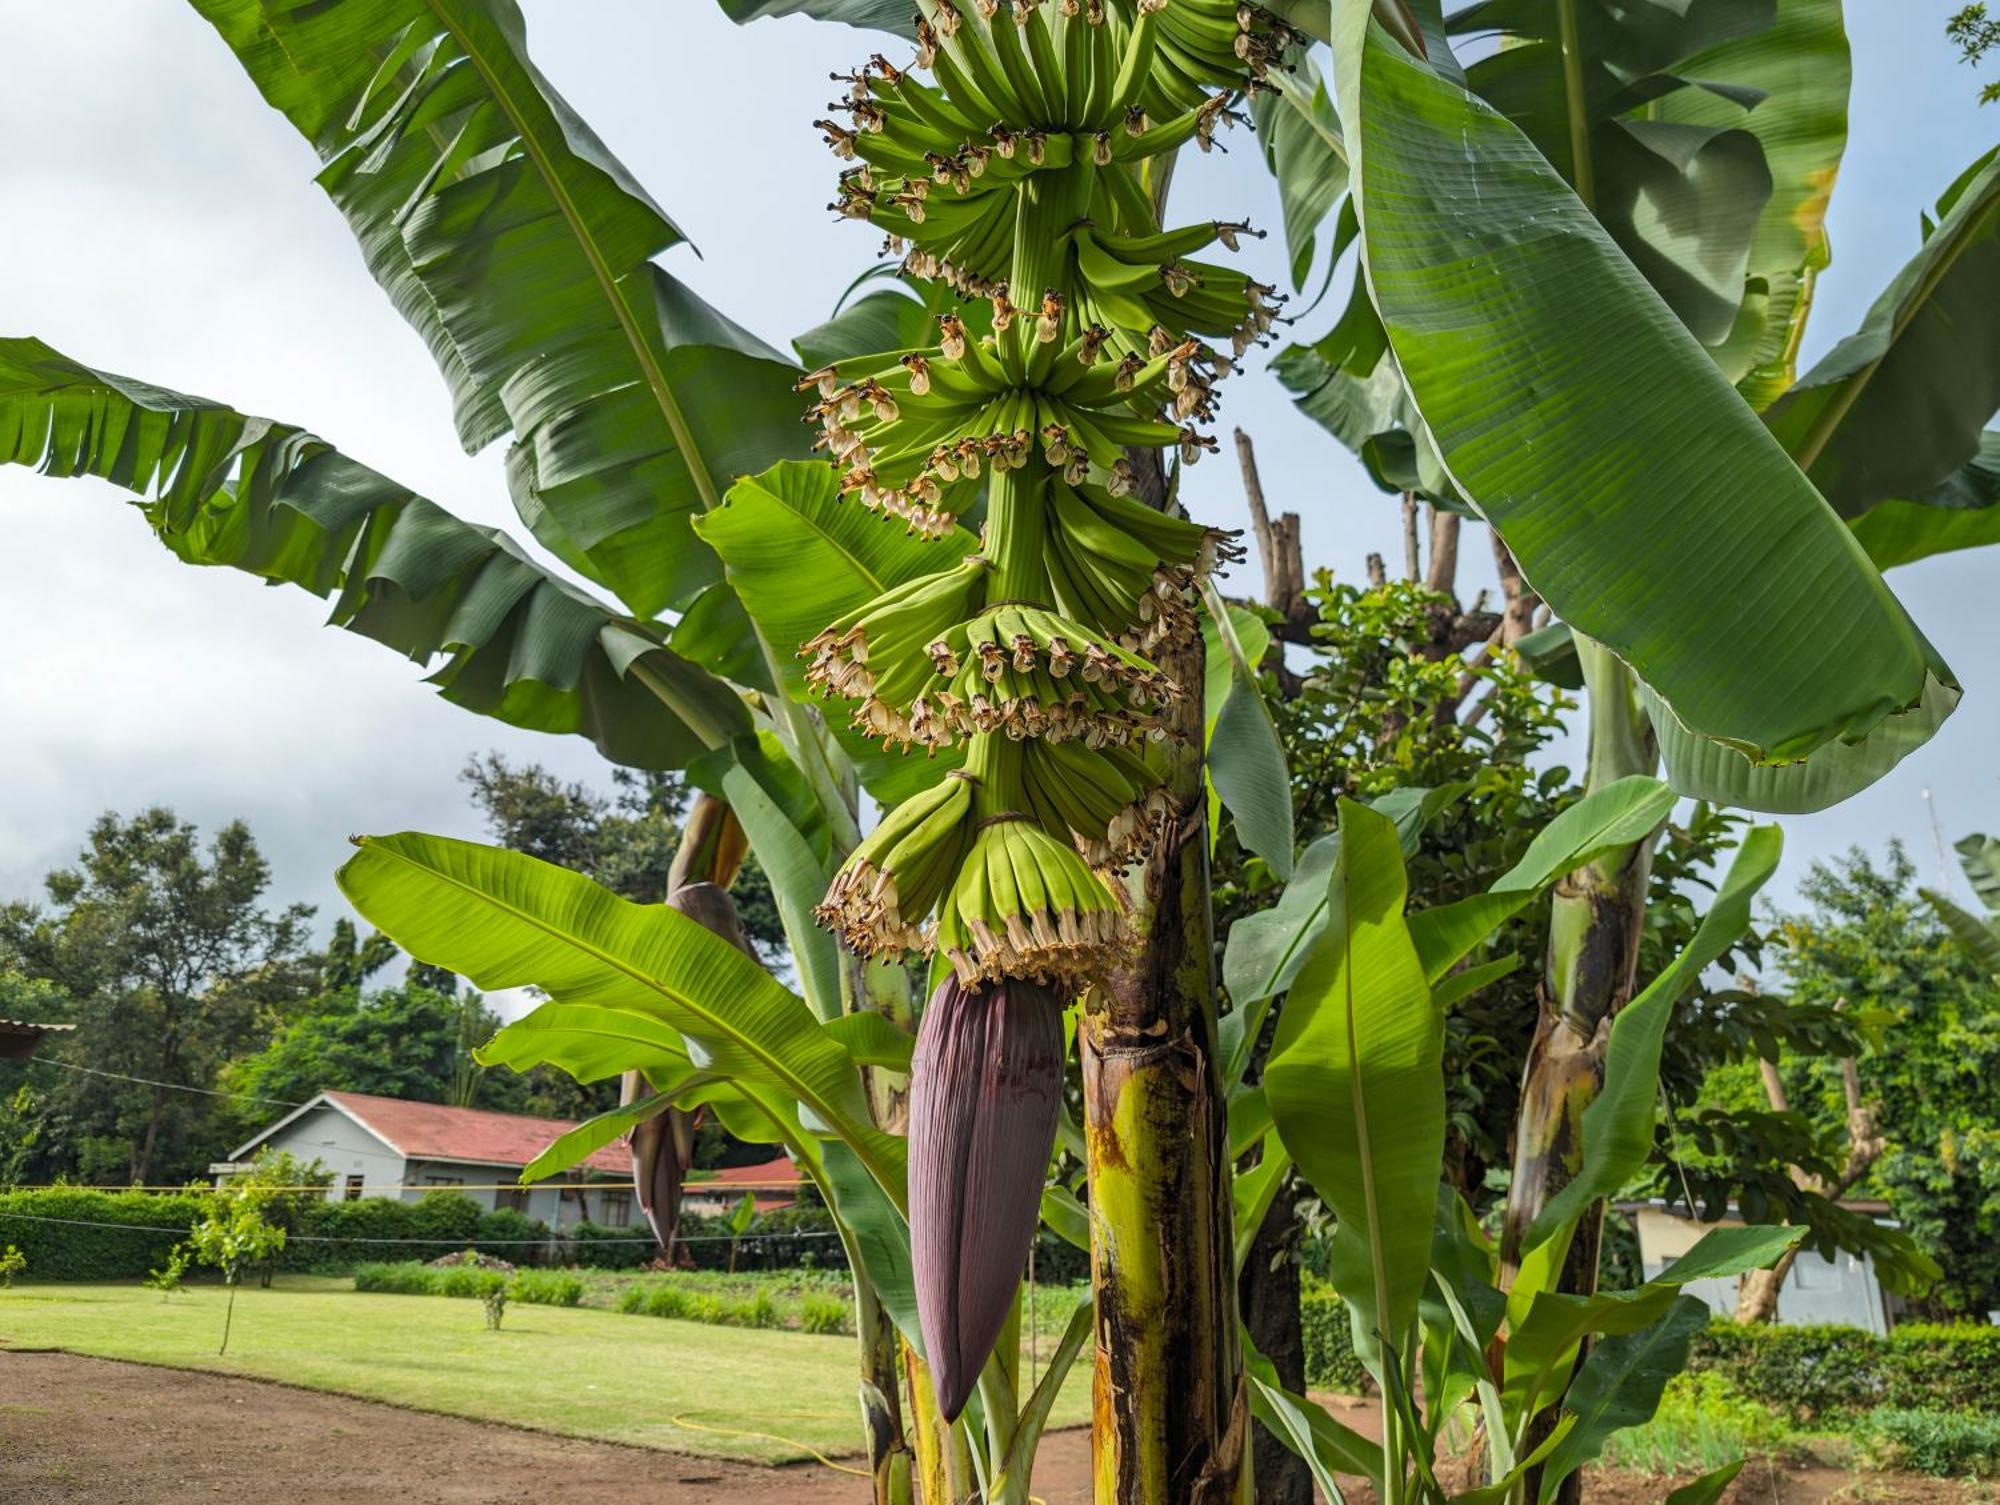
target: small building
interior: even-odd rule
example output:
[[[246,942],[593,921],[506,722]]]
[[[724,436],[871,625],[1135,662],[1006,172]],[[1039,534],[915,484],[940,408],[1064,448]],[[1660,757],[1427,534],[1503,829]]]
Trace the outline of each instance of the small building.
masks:
[[[1842,1324],[1885,1335],[1896,1321],[1895,1299],[1884,1291],[1869,1255],[1841,1251],[1831,1258],[1809,1249],[1800,1252],[1780,1289],[1776,1321],[1785,1325]],[[1704,1222],[1657,1202],[1619,1204],[1635,1223],[1644,1277],[1650,1280],[1689,1249],[1712,1227],[1743,1223],[1734,1210],[1719,1224]],[[1692,1281],[1682,1289],[1705,1302],[1719,1317],[1734,1317],[1740,1281],[1732,1277]],[[1842,1207],[1886,1221],[1886,1202],[1846,1200]]]
[[[50,1035],[71,1032],[77,1027],[73,1024],[39,1023],[35,1022],[0,1019],[0,1060],[24,1061],[32,1058],[41,1042]]]
[[[487,1208],[513,1208],[558,1229],[587,1221],[607,1228],[632,1226],[634,1209],[629,1152],[623,1140],[597,1150],[572,1170],[529,1188],[517,1185],[518,1173],[560,1135],[576,1126],[571,1122],[347,1092],[323,1092],[258,1133],[210,1170],[219,1183],[247,1168],[259,1150],[287,1151],[303,1162],[320,1161],[335,1177],[326,1194],[330,1199],[384,1196],[411,1201],[430,1191],[459,1191]]]
[[[766,1161],[691,1173],[683,1188],[682,1209],[699,1216],[728,1215],[747,1193],[753,1197],[755,1210],[762,1214],[794,1206],[805,1183],[801,1172],[787,1156],[780,1154]]]

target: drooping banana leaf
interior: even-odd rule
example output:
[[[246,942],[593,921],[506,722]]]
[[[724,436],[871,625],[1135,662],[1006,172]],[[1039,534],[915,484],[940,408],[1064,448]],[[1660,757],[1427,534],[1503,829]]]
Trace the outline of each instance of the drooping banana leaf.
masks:
[[[1460,490],[1506,538],[1531,585],[1568,623],[1611,648],[1694,730],[1764,761],[1795,759],[1839,738],[1856,738],[1918,705],[1928,682],[1949,677],[1849,535],[1691,336],[1523,133],[1491,106],[1455,87],[1370,21],[1367,0],[1339,0],[1336,97],[1349,149],[1370,287],[1406,384]]]
[[[1879,501],[1921,497],[1951,479],[1979,454],[1984,431],[2000,406],[2000,153],[1989,152],[1955,182],[1938,203],[1938,220],[1921,247],[1871,307],[1860,328],[1842,341],[1766,412],[1773,430],[1841,516],[1856,519]]]
[[[1923,889],[1922,893],[1954,939],[1970,958],[1995,978],[2000,978],[2000,931],[1994,923],[1970,912],[1935,890]]]
[[[1851,522],[1852,530],[1874,563],[1883,570],[1941,553],[1984,547],[2000,541],[2000,449],[2000,431],[1988,429],[1982,434],[1977,455],[1939,485],[1915,498],[1881,501]]]
[[[1595,1345],[1564,1396],[1564,1411],[1576,1422],[1544,1463],[1538,1499],[1544,1505],[1555,1497],[1563,1479],[1599,1456],[1614,1433],[1649,1421],[1656,1412],[1667,1381],[1684,1368],[1693,1339],[1707,1324],[1711,1315],[1707,1304],[1694,1296],[1678,1296],[1659,1321],[1635,1333],[1608,1336]]]
[[[1425,1284],[1446,1123],[1440,1064],[1444,1031],[1403,916],[1408,884],[1394,822],[1360,804],[1342,799],[1337,810],[1342,840],[1329,877],[1326,928],[1292,986],[1263,1075],[1264,1090],[1284,1146],[1338,1219],[1330,1256],[1332,1278],[1349,1307],[1357,1350],[1377,1374],[1399,1361]],[[1384,1336],[1397,1355],[1384,1354]]]
[[[1292,68],[1270,71],[1271,90],[1253,93],[1249,106],[1269,170],[1277,181],[1289,267],[1294,288],[1303,293],[1316,258],[1319,230],[1346,193],[1348,173],[1328,87],[1309,55],[1301,55]],[[1329,278],[1346,240],[1337,233],[1327,271]]]
[[[454,703],[527,729],[587,735],[611,761],[640,768],[675,768],[749,728],[749,717],[733,689],[664,646],[657,628],[615,612],[533,563],[503,534],[462,521],[299,428],[81,365],[35,339],[0,339],[0,459],[63,477],[93,475],[134,491],[161,542],[188,563],[231,567],[332,599],[332,622],[383,643],[421,664],[444,659],[430,679]]]
[[[467,977],[485,989],[539,986],[558,1004],[592,1011],[592,1017],[541,1018],[543,1010],[505,1029],[479,1054],[482,1062],[521,1065],[546,1060],[576,1072],[578,1063],[621,1061],[661,1030],[680,1037],[701,1065],[786,1122],[808,1114],[820,1130],[845,1142],[895,1201],[903,1196],[903,1142],[874,1127],[853,1057],[800,1000],[742,952],[667,906],[631,904],[579,874],[503,849],[415,833],[365,838],[338,876],[342,891],[361,913],[413,955]]]
[[[1603,1088],[1582,1114],[1583,1161],[1577,1175],[1547,1202],[1522,1241],[1529,1251],[1555,1235],[1597,1199],[1613,1195],[1643,1167],[1652,1149],[1662,1041],[1674,1005],[1708,965],[1724,954],[1750,926],[1754,897],[1776,869],[1782,850],[1782,830],[1776,826],[1762,826],[1747,832],[1716,896],[1684,950],[1634,1000],[1619,1011],[1611,1026]]]
[[[785,462],[733,485],[723,507],[702,517],[696,528],[702,539],[726,562],[729,582],[772,649],[786,689],[796,700],[809,698],[798,648],[828,625],[896,585],[953,566],[977,545],[962,528],[929,542],[839,495],[837,474],[824,463]],[[942,770],[962,762],[962,750],[949,749],[930,759],[887,752],[848,726],[848,706],[828,701],[825,718],[869,792],[880,802],[892,805],[934,782]]]
[[[1851,65],[1840,0],[1777,0],[1775,24],[1721,42],[1682,60],[1675,70],[1683,77],[1764,96],[1745,114],[1740,98],[1703,87],[1683,87],[1647,104],[1647,113],[1666,122],[1744,130],[1760,140],[1773,187],[1755,230],[1744,273],[1763,285],[1761,299],[1746,301],[1744,312],[1751,323],[1741,350],[1724,366],[1752,406],[1761,409],[1792,384],[1798,340],[1809,308],[1811,279],[1830,259],[1824,219],[1846,142]]]
[[[1216,798],[1230,810],[1240,844],[1263,860],[1280,880],[1288,880],[1293,872],[1293,805],[1285,752],[1254,673],[1269,638],[1264,622],[1253,614],[1226,606],[1212,586],[1204,588],[1205,690],[1207,776]],[[1216,682],[1218,672],[1226,677],[1221,688]]]
[[[913,37],[912,16],[916,13],[912,0],[719,0],[723,13],[740,25],[761,18],[803,15],[818,20],[838,22],[856,27],[890,32],[899,36]]]
[[[715,503],[734,476],[804,450],[788,363],[651,262],[683,235],[528,60],[522,16],[512,0],[377,0],[331,6],[280,0],[193,0],[271,103],[308,139],[324,164],[317,179],[348,221],[373,275],[430,347],[452,393],[461,440],[470,452],[511,431],[507,471],[517,510],[547,548],[612,590],[640,617],[684,605],[721,574],[718,562],[689,533],[689,515]]]
[[[1954,843],[1954,849],[1959,855],[1961,867],[1975,893],[1988,910],[2000,912],[2000,839],[1981,834],[1971,834]]]

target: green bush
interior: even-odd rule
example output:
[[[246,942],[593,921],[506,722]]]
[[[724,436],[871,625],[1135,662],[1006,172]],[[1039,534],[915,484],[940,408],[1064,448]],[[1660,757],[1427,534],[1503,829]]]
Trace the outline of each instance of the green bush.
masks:
[[[508,1291],[512,1299],[527,1304],[572,1307],[578,1306],[584,1293],[584,1282],[576,1273],[564,1270],[521,1269],[516,1271],[509,1282]]]
[[[564,1229],[561,1235],[572,1243],[574,1263],[585,1267],[604,1269],[627,1269],[638,1268],[653,1259],[659,1251],[643,1227],[612,1228],[582,1222]]]
[[[357,1265],[353,1273],[354,1287],[357,1292],[404,1295],[429,1295],[437,1293],[436,1271],[423,1264],[370,1262]]]
[[[1718,1320],[1696,1339],[1693,1365],[1723,1374],[1743,1395],[1778,1409],[1798,1421],[1859,1415],[1882,1405],[1909,1410],[2000,1409],[2000,1329],[1970,1325],[1911,1325],[1899,1328],[1885,1339],[1857,1328],[1837,1326],[1743,1326]]]
[[[1964,1411],[1883,1407],[1871,1412],[1863,1425],[1871,1461],[1886,1467],[1898,1467],[1938,1477],[2000,1474],[2000,1417]]]
[[[1723,1375],[1707,1371],[1673,1376],[1651,1421],[1613,1434],[1606,1447],[1606,1461],[1618,1466],[1662,1477],[1692,1471],[1708,1472],[1739,1458],[1774,1451],[1792,1435],[1783,1417],[1766,1404],[1747,1398]]]
[[[1301,1320],[1307,1386],[1353,1394],[1366,1394],[1371,1384],[1365,1367],[1353,1348],[1350,1318],[1337,1293],[1309,1273],[1302,1281]]]
[[[434,1293],[448,1297],[483,1299],[507,1286],[508,1276],[502,1272],[469,1265],[454,1265],[430,1268],[430,1273],[435,1279]]]
[[[209,1211],[212,1199],[201,1194],[164,1194],[61,1187],[0,1193],[0,1244],[12,1244],[25,1256],[34,1280],[94,1281],[144,1278],[150,1269],[164,1264],[171,1251]]]
[[[353,1269],[358,1263],[400,1260],[422,1262],[456,1252],[475,1242],[483,1221],[480,1204],[464,1194],[439,1189],[410,1202],[385,1197],[311,1201],[301,1208],[297,1227],[288,1242],[283,1262],[286,1269],[334,1273]]]
[[[815,1292],[806,1292],[801,1300],[801,1322],[804,1332],[820,1334],[844,1334],[851,1331],[851,1302],[840,1298]]]
[[[517,1264],[533,1251],[521,1241],[547,1237],[546,1227],[522,1212],[511,1208],[499,1208],[481,1213],[478,1217],[473,1237],[477,1244],[490,1247],[499,1246],[503,1257]]]

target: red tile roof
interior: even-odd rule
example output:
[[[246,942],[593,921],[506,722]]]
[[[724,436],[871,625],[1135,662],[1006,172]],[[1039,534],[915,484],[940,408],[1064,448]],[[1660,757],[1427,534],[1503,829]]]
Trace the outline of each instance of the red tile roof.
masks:
[[[526,1165],[559,1136],[576,1126],[570,1122],[347,1092],[325,1092],[322,1097],[354,1117],[408,1159],[460,1161],[518,1167]],[[593,1152],[580,1164],[590,1170],[630,1175],[631,1163],[624,1139]]]
[[[685,1185],[684,1195],[692,1197],[717,1197],[734,1203],[746,1192],[752,1193],[755,1210],[761,1213],[792,1206],[805,1182],[803,1175],[789,1158],[781,1154],[765,1162],[694,1172]]]

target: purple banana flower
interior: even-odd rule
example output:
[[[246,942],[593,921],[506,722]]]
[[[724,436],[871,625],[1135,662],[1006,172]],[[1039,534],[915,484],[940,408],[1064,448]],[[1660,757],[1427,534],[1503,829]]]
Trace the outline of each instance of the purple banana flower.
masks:
[[[913,1266],[921,1327],[940,1410],[951,1420],[962,1410],[1006,1320],[1038,1225],[1039,1203],[1055,1135],[1063,1072],[1062,999],[1047,987],[1015,979],[971,989],[951,978],[937,988],[924,1014],[912,1066],[909,1130],[909,1181]]]

